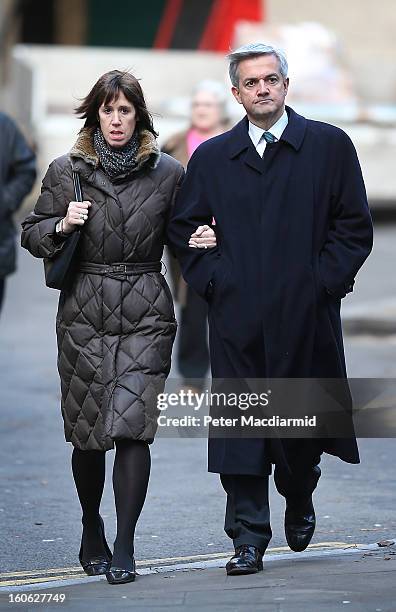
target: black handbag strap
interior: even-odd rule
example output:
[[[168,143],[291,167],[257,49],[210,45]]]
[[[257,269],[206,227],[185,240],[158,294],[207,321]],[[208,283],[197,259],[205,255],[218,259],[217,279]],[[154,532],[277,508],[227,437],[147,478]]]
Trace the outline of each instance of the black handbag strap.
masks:
[[[73,182],[75,194],[75,201],[77,202],[81,202],[83,201],[83,197],[80,179],[79,173],[77,171],[73,170],[72,169]]]

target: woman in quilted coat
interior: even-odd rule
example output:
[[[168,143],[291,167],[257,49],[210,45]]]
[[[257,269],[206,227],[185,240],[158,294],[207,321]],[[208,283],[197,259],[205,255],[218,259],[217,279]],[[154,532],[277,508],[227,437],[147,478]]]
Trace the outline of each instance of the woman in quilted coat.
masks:
[[[135,580],[134,532],[146,495],[150,469],[149,444],[153,441],[157,425],[157,393],[162,391],[169,368],[176,327],[171,293],[160,270],[166,223],[184,173],[182,166],[171,157],[159,151],[151,116],[148,112],[139,82],[129,73],[112,71],[102,76],[76,110],[85,123],[71,152],[52,162],[43,181],[42,191],[34,210],[23,223],[22,245],[36,257],[53,258],[60,252],[75,229],[81,227],[76,270],[71,287],[61,292],[56,322],[58,346],[58,368],[61,380],[61,405],[66,440],[73,444],[72,470],[82,509],[83,531],[79,559],[87,575],[104,574],[111,585]],[[115,446],[116,452],[113,473],[113,484],[117,517],[117,532],[112,555],[105,539],[103,522],[99,512],[105,477],[105,452]],[[72,169],[79,173],[84,202],[75,202]],[[205,243],[212,246],[215,235],[210,231]]]

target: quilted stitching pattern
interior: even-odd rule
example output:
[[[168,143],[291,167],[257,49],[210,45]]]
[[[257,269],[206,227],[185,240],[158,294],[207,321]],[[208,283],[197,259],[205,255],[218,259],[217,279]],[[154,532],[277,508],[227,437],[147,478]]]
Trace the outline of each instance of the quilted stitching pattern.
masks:
[[[70,292],[61,294],[57,314],[58,368],[61,379],[61,406],[66,439],[82,450],[107,450],[113,447],[115,438],[132,438],[151,442],[155,436],[157,414],[156,397],[163,389],[170,366],[171,351],[176,331],[173,306],[158,272],[125,277],[114,275],[106,277],[78,273]],[[162,258],[166,219],[183,175],[183,168],[170,157],[163,155],[155,169],[148,168],[130,179],[111,184],[101,170],[87,160],[80,158],[72,161],[80,173],[84,198],[92,202],[79,247],[81,260],[103,263],[156,261]],[[44,179],[41,195],[32,214],[23,223],[23,244],[35,257],[53,257],[63,246],[63,242],[55,241],[54,230],[57,221],[64,216],[69,201],[74,199],[70,159],[65,156],[52,163]]]

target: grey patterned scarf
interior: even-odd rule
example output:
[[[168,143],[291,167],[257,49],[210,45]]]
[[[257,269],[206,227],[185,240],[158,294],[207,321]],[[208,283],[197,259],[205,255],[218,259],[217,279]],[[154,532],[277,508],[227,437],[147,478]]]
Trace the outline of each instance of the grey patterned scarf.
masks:
[[[119,176],[129,174],[136,167],[137,163],[136,158],[140,143],[138,135],[135,133],[124,147],[120,148],[113,148],[108,145],[99,127],[94,131],[93,141],[94,147],[103,168],[110,178],[113,179]]]

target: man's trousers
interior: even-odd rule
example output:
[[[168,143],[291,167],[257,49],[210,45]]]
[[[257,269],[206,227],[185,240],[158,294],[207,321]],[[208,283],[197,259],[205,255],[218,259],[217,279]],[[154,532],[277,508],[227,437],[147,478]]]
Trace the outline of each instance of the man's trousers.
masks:
[[[269,486],[269,475],[263,476],[221,474],[220,476],[223,487],[227,494],[227,500],[225,522],[225,530],[227,534],[233,541],[235,547],[244,544],[254,545],[264,554],[272,535],[270,524],[270,513],[268,492]],[[287,499],[296,502],[303,500],[310,496],[316,488],[321,472],[319,467],[320,455],[311,454],[308,458],[303,452],[300,457],[296,456],[294,462],[291,462],[292,472],[275,464],[274,475],[274,482],[279,493]]]

